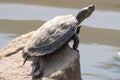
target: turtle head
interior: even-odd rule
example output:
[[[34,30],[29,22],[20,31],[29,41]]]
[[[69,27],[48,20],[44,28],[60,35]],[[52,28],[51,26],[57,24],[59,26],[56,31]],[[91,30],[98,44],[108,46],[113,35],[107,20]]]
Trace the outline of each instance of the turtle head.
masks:
[[[90,5],[90,6],[84,8],[80,10],[81,11],[77,14],[76,19],[78,20],[78,24],[79,24],[85,19],[91,15],[94,11],[95,10],[95,6],[94,5]]]

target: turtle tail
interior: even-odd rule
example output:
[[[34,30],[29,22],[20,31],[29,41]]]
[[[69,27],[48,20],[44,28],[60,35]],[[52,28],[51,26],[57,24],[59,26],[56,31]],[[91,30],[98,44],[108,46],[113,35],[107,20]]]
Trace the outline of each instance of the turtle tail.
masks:
[[[25,64],[28,58],[27,54],[24,60],[23,65]]]
[[[27,60],[30,56],[28,55],[27,54],[24,50],[23,48],[22,52],[22,56],[24,59],[23,66],[25,64]]]

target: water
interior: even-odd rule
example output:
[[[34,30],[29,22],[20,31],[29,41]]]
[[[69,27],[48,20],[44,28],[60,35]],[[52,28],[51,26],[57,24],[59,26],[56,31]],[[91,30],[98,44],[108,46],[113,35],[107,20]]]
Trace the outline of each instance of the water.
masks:
[[[120,56],[117,54],[120,50],[120,46],[119,42],[120,40],[119,36],[120,32],[119,22],[120,16],[120,12],[118,11],[110,11],[96,10],[92,16],[84,21],[84,22],[81,24],[85,26],[82,27],[79,37],[80,36],[81,43],[79,46],[80,54],[81,68],[83,80],[120,80],[119,73],[120,75],[120,69],[119,71],[120,65]],[[71,14],[76,15],[76,14],[79,10],[76,8],[68,8],[52,7],[40,5],[39,7],[39,5],[17,4],[13,3],[11,4],[5,3],[1,3],[0,6],[0,48],[4,47],[7,44],[13,39],[18,36],[22,34],[26,33],[30,31],[35,30],[46,21],[51,19],[55,16],[60,15]]]
[[[118,48],[115,47],[103,45],[93,44],[91,45],[81,44],[79,48],[80,48],[81,58],[81,64],[82,68],[81,68],[83,76],[83,79],[85,80],[89,80],[87,79],[92,80],[118,80],[120,79],[119,75],[120,71],[119,69],[120,65],[119,61],[120,61],[120,57],[115,53],[117,53],[116,49]],[[116,60],[117,57],[119,60]]]
[[[79,9],[62,8],[51,7],[45,6],[39,6],[31,5],[15,4],[0,4],[0,10],[1,14],[0,15],[0,19],[15,20],[41,20],[46,21],[51,19],[56,16],[61,15],[65,15],[69,14],[76,15],[77,12],[78,14],[79,10]],[[113,11],[115,12],[111,11],[104,11],[96,10],[93,15],[82,23],[84,25],[94,27],[101,28],[116,29],[116,30],[119,29],[120,31],[119,19],[120,21],[120,12],[116,11],[117,12]]]
[[[14,34],[12,34],[0,33],[0,40],[1,44],[0,42],[0,48],[1,48],[6,45],[12,40],[13,40],[13,37],[17,36]]]

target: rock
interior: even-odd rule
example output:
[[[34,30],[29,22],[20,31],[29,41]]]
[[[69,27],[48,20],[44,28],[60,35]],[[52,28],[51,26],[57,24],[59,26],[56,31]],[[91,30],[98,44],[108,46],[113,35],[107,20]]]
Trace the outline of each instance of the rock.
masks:
[[[66,46],[61,47],[60,49],[51,54],[44,57],[44,61],[42,61],[42,67],[41,65],[43,72],[42,70],[43,74],[42,77],[39,79],[36,80],[82,80],[81,77],[80,66],[79,57],[79,53],[70,48],[67,44]],[[25,65],[23,67],[22,64],[24,60],[21,56],[21,51],[23,48],[26,42],[31,36],[34,32],[34,31],[27,34],[21,36],[15,39],[5,47],[0,50],[0,54],[3,54],[0,56],[4,56],[0,59],[0,79],[3,80],[31,80],[31,77],[26,75],[31,72],[31,62],[33,61],[27,61]],[[12,55],[13,54],[15,55]],[[8,57],[5,57],[6,56]]]
[[[55,55],[49,55],[44,57],[45,59],[45,63],[43,67],[44,70],[42,71],[44,72],[41,80],[47,80],[47,78],[52,80],[80,80],[81,76],[79,75],[81,75],[80,70],[79,55],[79,53],[75,51],[68,46],[65,46],[61,48],[54,53],[53,54]]]

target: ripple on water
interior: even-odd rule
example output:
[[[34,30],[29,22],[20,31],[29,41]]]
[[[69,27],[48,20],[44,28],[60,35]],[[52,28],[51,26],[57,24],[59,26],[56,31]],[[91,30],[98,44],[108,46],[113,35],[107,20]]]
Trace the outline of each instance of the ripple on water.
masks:
[[[94,44],[96,45],[91,44],[91,45],[84,44],[80,44],[79,48],[80,52],[80,55],[81,67],[83,79],[88,80],[88,79],[91,80],[120,80],[119,73],[120,75],[120,69],[119,71],[120,65],[120,58],[116,53],[119,48],[110,46],[100,45],[98,45]]]

